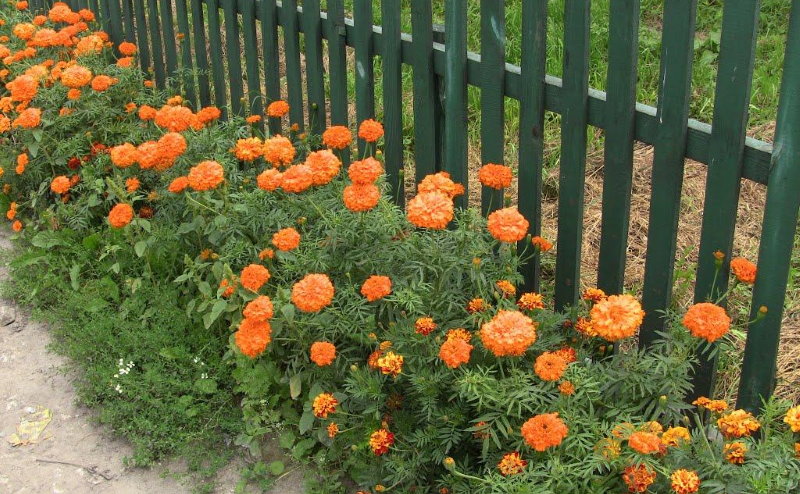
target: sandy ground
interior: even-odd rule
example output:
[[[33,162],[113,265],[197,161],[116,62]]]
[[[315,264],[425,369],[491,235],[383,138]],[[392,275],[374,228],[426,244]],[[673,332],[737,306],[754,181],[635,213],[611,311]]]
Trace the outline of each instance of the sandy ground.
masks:
[[[167,493],[190,493],[192,489],[175,478],[162,475],[166,470],[181,471],[177,465],[163,465],[150,469],[127,469],[122,462],[123,458],[131,454],[132,450],[126,442],[115,437],[94,421],[91,410],[77,406],[70,376],[62,371],[66,359],[47,350],[50,335],[46,325],[29,320],[26,311],[5,300],[0,300],[0,493],[63,494],[97,493],[109,494],[138,493],[158,494]],[[10,442],[22,422],[35,420],[43,409],[51,411],[51,420],[36,442],[14,446]],[[274,494],[302,494],[302,473],[296,471],[282,478],[270,492]],[[239,477],[235,462],[220,473],[217,493],[233,493]],[[0,249],[10,249],[6,231],[0,231]],[[6,278],[7,270],[0,265],[0,282]]]

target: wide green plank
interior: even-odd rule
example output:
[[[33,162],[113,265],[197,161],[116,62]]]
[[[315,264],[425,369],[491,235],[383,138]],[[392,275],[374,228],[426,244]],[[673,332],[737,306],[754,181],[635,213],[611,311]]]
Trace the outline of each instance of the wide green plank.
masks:
[[[438,104],[437,83],[433,65],[433,44],[432,9],[430,0],[412,0],[411,8],[413,41],[411,45],[413,73],[414,147],[414,153],[416,181],[420,181],[427,175],[435,173],[438,165],[437,146],[436,136],[438,131],[438,124],[436,110]]]
[[[308,121],[311,132],[317,135],[321,134],[326,126],[326,110],[323,72],[322,33],[320,14],[320,0],[303,0],[303,22],[305,53],[308,112]]]
[[[558,202],[558,248],[556,261],[555,304],[557,310],[576,304],[579,298],[579,290],[584,204],[584,189],[587,136],[588,105],[588,77],[590,0],[565,0],[564,21],[564,45],[563,82],[564,104],[561,126],[561,153]]]
[[[228,113],[227,102],[227,90],[226,81],[227,77],[224,66],[222,48],[222,43],[220,27],[219,4],[217,0],[206,0],[207,12],[208,40],[209,52],[214,90],[214,97],[215,105],[223,112],[223,118],[227,118]]]
[[[227,75],[230,82],[230,101],[232,114],[243,115],[243,102],[244,96],[241,57],[240,36],[236,0],[222,0],[222,5],[224,16],[225,42],[227,66]]]
[[[174,77],[177,69],[177,56],[176,41],[172,8],[172,0],[159,0],[160,6],[160,17],[163,35],[164,46],[167,71],[167,76],[171,78]],[[180,82],[176,80],[172,82],[176,87]]]
[[[108,33],[110,29],[110,21],[111,17],[109,14],[110,7],[109,4],[109,0],[100,0],[100,3],[97,18],[103,31]]]
[[[182,79],[186,98],[195,109],[198,106],[193,64],[189,21],[189,17],[186,0],[175,0],[176,16],[177,20],[178,32],[176,35],[176,39],[181,48],[181,62],[183,73]]]
[[[720,298],[727,288],[729,275],[728,266],[732,255],[733,239],[737,213],[742,171],[742,158],[746,134],[757,36],[760,0],[746,2],[726,2],[723,7],[723,18],[711,140],[709,152],[710,158],[708,168],[695,291],[695,302],[714,301]],[[700,396],[709,396],[713,390],[716,370],[716,359],[707,353],[700,353],[700,364],[695,373],[693,394],[688,398],[692,400]],[[726,254],[723,269],[717,272],[714,255],[715,250]]]
[[[541,219],[542,173],[544,150],[545,78],[546,74],[547,20],[547,0],[524,0],[522,4],[522,39],[521,76],[519,145],[518,202],[519,211],[530,221],[530,234],[541,235]],[[526,291],[540,291],[540,259],[538,253],[520,269],[525,278],[524,287]],[[524,239],[519,246],[520,251],[530,251],[531,247]]]
[[[467,137],[466,133],[467,121],[467,72],[467,37],[466,33],[467,21],[466,2],[462,0],[446,0],[445,5],[445,101],[444,105],[445,117],[443,167],[455,182],[463,184],[465,188],[465,194],[456,198],[456,205],[463,208],[467,206],[468,190],[467,159]]]
[[[756,320],[749,325],[742,372],[738,394],[737,406],[754,412],[762,408],[762,402],[772,395],[775,385],[776,363],[787,283],[792,260],[792,250],[795,237],[800,206],[800,168],[796,159],[800,152],[800,0],[793,0],[786,47],[775,138],[775,148],[767,193],[758,260],[758,273],[753,292],[751,320]],[[759,316],[759,309],[763,306],[767,308],[767,313]]]
[[[373,13],[371,0],[354,0],[353,7],[353,18],[355,27],[354,38],[356,72],[355,74],[356,112],[357,124],[375,117],[375,104],[373,58],[374,53],[373,44]],[[365,142],[358,138],[358,148],[359,156],[363,156],[366,149]]]
[[[344,6],[342,0],[327,0],[327,21],[324,33],[328,41],[329,73],[331,115],[331,125],[348,125],[348,105],[346,31],[344,16]],[[339,155],[346,167],[350,161],[350,149],[339,150]]]
[[[96,14],[100,12],[98,0],[90,0],[90,7]]]
[[[697,0],[677,0],[673,2],[666,2],[664,6],[659,95],[657,120],[660,124],[655,140],[651,182],[652,188],[651,194],[645,275],[642,304],[646,314],[639,338],[641,345],[646,346],[658,337],[656,333],[664,327],[663,311],[668,307],[672,293],[675,250],[684,168],[684,154],[687,132],[687,123],[690,93]]]
[[[281,22],[283,26],[284,42],[284,52],[286,71],[286,81],[290,111],[289,116],[291,125],[296,125],[301,131],[304,127],[302,86],[302,77],[300,61],[300,52],[297,7],[297,0],[283,0],[281,12]]]
[[[255,6],[254,2],[248,1],[243,1],[240,5],[241,19],[242,25],[246,73],[247,77],[247,93],[248,111],[250,115],[264,116],[264,99],[261,92],[258,46],[258,42],[256,34],[255,15]],[[263,118],[258,124],[259,129],[263,129]]]
[[[607,84],[607,93],[602,208],[602,231],[600,243],[598,274],[598,287],[610,294],[620,294],[623,290],[629,225],[633,164],[638,47],[640,3],[627,0],[611,0],[610,13]]]
[[[144,3],[140,1],[136,1],[134,4],[134,13],[136,21],[137,41],[137,45],[138,53],[142,70],[149,74],[151,66],[150,46],[146,18],[145,7]]]
[[[157,0],[148,0],[148,24],[153,53],[153,61],[152,66],[154,71],[156,84],[163,89],[166,78],[161,35],[160,29],[159,14]]]
[[[405,197],[403,181],[403,125],[402,112],[403,98],[402,75],[401,30],[401,14],[399,2],[382,2],[382,11],[383,43],[382,50],[383,76],[382,80],[385,136],[384,137],[384,156],[388,182],[391,188],[390,192],[397,205],[402,207],[405,203]]]
[[[505,29],[504,4],[495,0],[480,0],[481,60],[482,75],[481,94],[481,164],[491,163],[500,164],[504,163],[504,86],[505,64]],[[484,215],[503,207],[503,191],[483,186],[481,196],[481,209]]]
[[[197,81],[199,97],[199,106],[203,107],[211,105],[211,100],[210,85],[208,73],[209,68],[206,44],[205,26],[202,0],[191,0],[192,22],[192,28],[194,44],[194,58],[197,70]]]
[[[136,39],[133,9],[133,4],[132,0],[122,0],[122,21],[124,25],[124,39],[129,42],[136,43]],[[88,8],[88,2],[85,2],[85,8]]]
[[[262,50],[264,61],[264,74],[268,104],[281,99],[280,69],[278,35],[278,16],[275,0],[260,0],[258,12],[261,25]],[[281,134],[281,118],[269,118],[269,129],[271,134]]]

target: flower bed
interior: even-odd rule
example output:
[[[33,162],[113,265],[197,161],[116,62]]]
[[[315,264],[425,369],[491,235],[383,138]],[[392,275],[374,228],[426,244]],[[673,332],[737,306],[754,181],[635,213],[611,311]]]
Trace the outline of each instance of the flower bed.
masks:
[[[259,117],[222,119],[214,106],[192,110],[180,95],[162,93],[135,67],[136,45],[121,43],[118,59],[89,11],[74,12],[58,2],[46,16],[31,17],[22,2],[2,5],[0,51],[5,89],[0,100],[4,200],[13,229],[31,244],[56,250],[80,244],[98,260],[64,267],[64,275],[79,287],[81,278],[107,278],[132,298],[143,281],[177,285],[186,315],[218,336],[214,343],[231,363],[247,431],[238,441],[255,449],[272,431],[280,433],[283,445],[353,479],[368,492],[740,492],[790,492],[800,484],[800,449],[794,434],[800,431],[800,408],[773,399],[759,418],[714,399],[684,404],[696,349],[722,337],[732,325],[724,309],[710,302],[694,305],[683,315],[668,312],[668,331],[647,353],[618,343],[635,336],[644,314],[636,298],[588,289],[581,304],[562,314],[552,311],[540,293],[519,293],[518,267],[535,252],[550,256],[548,240],[527,237],[528,221],[514,208],[500,209],[484,219],[474,210],[455,210],[452,199],[464,191],[443,172],[426,177],[404,213],[387,198],[379,147],[384,128],[373,119],[360,123],[356,138],[366,141],[367,154],[345,168],[339,159],[355,138],[347,127],[330,127],[320,137],[296,133],[283,121],[287,137],[264,135]],[[479,172],[484,185],[501,189],[511,184],[511,169],[491,163]],[[731,264],[741,283],[753,283],[756,268],[743,259]],[[285,118],[289,106],[278,100],[266,109],[271,118]]]

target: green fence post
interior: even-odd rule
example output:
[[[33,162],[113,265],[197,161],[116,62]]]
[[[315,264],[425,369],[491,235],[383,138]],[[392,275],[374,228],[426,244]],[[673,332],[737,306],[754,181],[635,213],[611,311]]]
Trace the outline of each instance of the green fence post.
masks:
[[[160,18],[163,35],[164,48],[167,71],[167,78],[174,78],[178,66],[177,62],[176,35],[175,37],[174,22],[172,8],[172,0],[159,0],[160,8]],[[176,88],[180,88],[180,80],[174,79],[173,84]]]
[[[239,37],[239,23],[236,0],[222,0],[222,5],[224,17],[225,35],[226,55],[230,94],[231,113],[241,116],[244,109],[243,102],[244,98],[243,81],[241,58],[241,49]]]
[[[347,46],[346,41],[346,27],[344,19],[344,6],[342,0],[328,0],[327,6],[328,22],[328,30],[327,34],[329,58],[329,73],[331,112],[330,119],[332,125],[339,125],[348,126]],[[350,159],[350,150],[347,148],[340,151],[339,155],[344,165],[349,165]]]
[[[195,110],[198,106],[192,57],[192,50],[189,21],[189,17],[186,0],[175,0],[177,22],[179,31],[176,36],[176,40],[181,48],[181,59],[183,74],[183,84],[186,97]]]
[[[146,19],[145,6],[143,2],[139,1],[134,3],[134,13],[136,21],[137,41],[137,47],[141,68],[148,76],[151,72],[151,62],[149,42]]]
[[[391,188],[391,194],[397,205],[401,207],[405,205],[405,195],[403,177],[404,162],[403,157],[403,130],[402,107],[403,103],[402,78],[401,25],[401,14],[399,2],[387,2],[382,2],[382,34],[383,100],[385,133],[384,138],[384,157],[387,176],[387,180]]]
[[[302,76],[300,62],[300,50],[298,24],[297,0],[282,0],[281,15],[284,38],[284,53],[286,68],[286,83],[290,108],[290,125],[297,125],[301,132],[304,128],[303,99],[302,92]]]
[[[211,105],[211,100],[210,85],[208,71],[209,67],[208,62],[208,57],[206,45],[205,26],[202,0],[191,0],[192,18],[192,28],[193,32],[195,61],[197,69],[197,75],[199,99],[199,106],[203,107]]]
[[[324,86],[322,40],[322,31],[320,13],[320,0],[304,0],[303,5],[303,18],[307,93],[308,115],[309,127],[312,133],[320,136],[326,126],[327,118]]]
[[[435,173],[437,168],[437,155],[436,146],[437,122],[435,113],[438,97],[436,90],[436,76],[434,72],[432,11],[431,2],[427,0],[413,0],[411,5],[412,25],[412,52],[411,56],[413,69],[414,153],[416,182],[420,181],[427,175]]]
[[[356,110],[357,126],[363,121],[375,117],[374,71],[373,66],[373,19],[372,0],[354,0],[353,4],[355,61],[356,67],[355,81],[356,99]],[[366,143],[358,138],[358,151],[359,157],[363,157],[366,149]]]
[[[264,99],[261,92],[261,87],[259,71],[259,64],[258,43],[256,34],[255,15],[255,3],[249,0],[245,0],[239,4],[242,26],[245,61],[245,66],[247,81],[247,93],[248,111],[250,115],[256,115],[263,118],[256,124],[258,128],[263,130],[264,126],[263,117],[264,113]]]
[[[159,29],[160,25],[159,14],[157,0],[148,0],[149,13],[148,18],[148,26],[150,30],[150,36],[152,44],[153,56],[153,67],[155,75],[155,82],[160,88],[164,88],[166,77],[164,66],[164,61],[161,34]]]
[[[223,63],[222,42],[220,28],[219,5],[217,0],[206,0],[207,12],[208,38],[208,45],[210,48],[210,58],[213,80],[215,105],[222,111],[223,119],[228,117],[226,76]]]
[[[504,150],[504,136],[505,114],[504,110],[505,56],[505,25],[504,4],[495,0],[481,0],[480,6],[481,12],[480,24],[481,40],[481,164],[495,163],[500,164],[505,163]],[[485,215],[504,206],[503,191],[483,186],[481,194],[481,211]]]
[[[275,0],[261,0],[258,12],[260,16],[261,28],[262,48],[264,60],[264,77],[268,103],[281,99],[280,68],[278,41],[278,25],[277,20],[278,12]],[[270,134],[281,134],[281,118],[268,118]]]
[[[467,142],[467,35],[466,31],[467,21],[466,1],[462,0],[445,0],[445,78],[444,83],[445,99],[444,108],[445,112],[444,149],[444,170],[450,173],[452,180],[465,186],[465,194],[456,198],[455,205],[464,208],[468,205]]]

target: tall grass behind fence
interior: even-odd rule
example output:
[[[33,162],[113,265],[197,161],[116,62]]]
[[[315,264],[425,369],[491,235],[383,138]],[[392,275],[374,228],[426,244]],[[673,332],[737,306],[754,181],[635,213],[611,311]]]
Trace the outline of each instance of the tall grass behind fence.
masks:
[[[403,63],[413,70],[413,155],[417,177],[443,169],[459,182],[468,184],[467,149],[468,85],[480,88],[481,162],[503,162],[506,97],[519,101],[519,210],[531,221],[531,235],[540,233],[545,111],[561,114],[561,138],[555,302],[558,309],[574,304],[579,296],[587,133],[589,125],[605,132],[602,232],[597,284],[608,293],[622,292],[627,248],[634,142],[654,145],[654,157],[643,304],[647,314],[639,339],[646,346],[658,337],[671,296],[684,161],[687,157],[709,166],[694,300],[718,300],[727,288],[740,185],[745,178],[768,186],[756,281],[738,399],[740,406],[754,410],[773,389],[781,319],[800,198],[800,168],[794,162],[800,143],[800,0],[793,0],[774,146],[746,137],[760,0],[724,2],[712,126],[689,118],[697,0],[664,1],[659,85],[657,107],[636,103],[640,3],[635,0],[610,0],[608,71],[605,92],[589,88],[590,0],[564,0],[563,40],[547,39],[547,0],[521,0],[521,32],[506,32],[503,1],[480,0],[480,54],[467,51],[467,1],[445,0],[444,33],[434,26],[431,0],[410,0],[411,33],[401,32],[401,16],[410,14],[398,1],[380,1],[382,26],[373,25],[373,0],[352,0],[352,18],[345,16],[344,0],[326,0],[324,11],[319,0],[214,0],[70,0],[72,8],[93,8],[114,42],[127,40],[138,43],[141,63],[160,87],[170,83],[194,107],[214,104],[235,115],[259,114],[268,102],[285,98],[291,106],[290,122],[316,133],[330,124],[349,125],[347,74],[355,73],[355,113],[358,121],[376,116],[376,85],[381,85],[387,177],[394,196],[403,201],[403,108],[408,105],[402,85]],[[713,389],[715,360],[705,354],[695,380],[695,395],[709,395]],[[563,45],[563,78],[546,75],[546,47],[551,41]],[[503,206],[503,194],[484,187],[480,206],[485,214]],[[506,37],[521,37],[520,65],[507,64],[505,56]],[[527,289],[539,288],[539,261],[536,257],[524,267]],[[721,272],[715,267],[715,251],[727,254]],[[32,9],[44,9],[51,1],[31,0]],[[269,130],[279,132],[280,123],[268,118]],[[373,65],[378,56],[381,66],[378,79]],[[761,306],[769,308],[765,316],[757,318]]]

